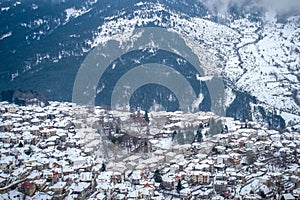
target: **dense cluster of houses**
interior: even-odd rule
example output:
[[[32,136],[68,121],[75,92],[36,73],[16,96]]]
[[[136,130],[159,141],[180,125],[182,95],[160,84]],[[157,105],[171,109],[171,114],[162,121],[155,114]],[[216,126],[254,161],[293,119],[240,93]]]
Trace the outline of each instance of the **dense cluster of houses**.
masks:
[[[99,199],[104,200],[115,199],[119,200],[128,199],[151,199],[155,200],[174,199],[300,199],[300,134],[295,132],[281,132],[264,128],[253,122],[248,122],[247,126],[241,122],[228,118],[222,118],[222,122],[226,127],[222,134],[209,135],[209,118],[221,119],[210,113],[149,113],[150,122],[144,123],[144,114],[138,113],[134,115],[128,112],[112,111],[99,107],[81,106],[71,103],[50,102],[47,107],[31,106],[19,106],[5,102],[0,102],[0,199]],[[194,134],[199,130],[199,124],[206,124],[200,128],[203,136],[200,141],[187,142],[180,144],[174,140],[174,131],[183,132],[188,129],[189,135],[193,127],[197,127]],[[123,134],[121,130],[132,131],[145,139],[136,141],[137,135],[129,137],[127,132],[126,140],[114,141],[109,140]],[[144,151],[136,151],[140,146],[144,146]],[[183,137],[187,137],[186,132]]]

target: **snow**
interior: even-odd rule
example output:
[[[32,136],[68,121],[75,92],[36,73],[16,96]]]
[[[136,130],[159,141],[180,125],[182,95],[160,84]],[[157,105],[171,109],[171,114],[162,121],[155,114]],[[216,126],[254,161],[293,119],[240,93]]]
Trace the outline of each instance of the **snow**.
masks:
[[[292,194],[288,193],[284,193],[286,194],[282,194],[283,198],[286,200],[295,200],[295,198]]]
[[[83,15],[84,14],[88,13],[91,9],[92,8],[88,9],[84,8],[81,9],[69,8],[65,10],[66,16],[66,18],[64,24],[68,23],[70,20],[70,19],[79,17]]]
[[[11,8],[9,7],[2,7],[1,10],[2,11],[0,12],[7,11]]]
[[[4,39],[12,36],[12,32],[7,32],[9,33],[6,33],[1,36],[0,35],[0,40],[3,40]]]
[[[260,183],[259,179],[255,179],[247,185],[242,188],[240,192],[241,195],[249,195],[251,190],[254,192],[260,185]]]
[[[51,189],[60,189],[64,188],[67,184],[66,182],[58,182],[56,183],[49,188]]]
[[[290,51],[299,45],[299,41],[290,42],[299,35],[299,28],[294,24],[298,17],[290,18],[286,24],[280,24],[276,22],[272,11],[267,12],[265,22],[253,22],[246,18],[233,21],[226,26],[222,25],[203,19],[195,17],[187,18],[180,16],[180,14],[170,10],[159,3],[144,3],[140,2],[135,5],[142,8],[133,11],[133,18],[128,18],[124,12],[123,15],[116,15],[105,18],[105,22],[98,28],[99,32],[95,33],[94,38],[88,42],[92,48],[98,45],[103,45],[110,40],[114,40],[120,42],[120,48],[127,48],[122,46],[126,41],[130,40],[134,41],[139,35],[132,36],[133,30],[137,27],[141,27],[150,23],[156,23],[160,26],[176,32],[181,36],[196,54],[204,66],[205,73],[215,75],[220,73],[221,69],[216,67],[215,63],[219,63],[223,68],[222,70],[227,78],[237,85],[237,89],[248,92],[257,97],[259,101],[272,107],[279,108],[289,112],[296,112],[297,105],[292,98],[291,91],[300,89],[299,84],[293,84],[298,82],[297,77],[287,68],[299,65],[299,54]],[[167,21],[162,19],[160,12],[163,10],[169,13],[170,17]],[[234,100],[232,95],[225,101],[226,107]],[[222,62],[215,57],[216,53],[224,59]]]
[[[283,112],[280,114],[285,121],[286,123],[299,124],[300,124],[300,116],[292,114],[285,112]]]
[[[233,92],[231,88],[229,88],[229,87],[225,89],[225,95],[226,93],[225,98],[224,106],[228,107],[232,104],[236,97],[236,96]]]
[[[169,149],[173,146],[173,142],[171,138],[163,138],[158,142],[160,143],[156,144],[156,146],[161,148],[162,149]]]
[[[70,186],[70,190],[71,189],[75,192],[82,192],[87,189],[90,185],[90,183],[84,182],[80,182],[78,183],[74,183]]]

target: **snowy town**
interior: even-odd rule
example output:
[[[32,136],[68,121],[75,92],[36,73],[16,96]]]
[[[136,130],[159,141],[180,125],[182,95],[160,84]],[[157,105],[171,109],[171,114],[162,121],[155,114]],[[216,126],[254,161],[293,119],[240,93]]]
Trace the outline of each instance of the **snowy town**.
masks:
[[[241,122],[232,118],[220,117],[210,112],[184,113],[179,111],[171,113],[163,111],[157,112],[147,112],[139,110],[130,112],[120,111],[94,106],[81,106],[73,103],[51,102],[46,106],[33,105],[29,106],[20,106],[1,101],[0,106],[0,199],[71,199],[128,200],[147,199],[151,200],[178,199],[276,199],[293,200],[300,199],[300,135],[298,131],[290,129],[282,130],[272,130],[253,122]]]

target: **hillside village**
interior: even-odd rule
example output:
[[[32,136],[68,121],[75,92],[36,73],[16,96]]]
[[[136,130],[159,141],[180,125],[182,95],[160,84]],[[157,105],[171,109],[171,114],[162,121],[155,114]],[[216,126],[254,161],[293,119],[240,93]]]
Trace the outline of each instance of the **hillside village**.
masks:
[[[170,199],[282,199],[288,200],[300,199],[300,136],[298,132],[280,130],[270,130],[254,122],[241,122],[228,118],[216,116],[212,113],[152,112],[147,113],[142,111],[128,112],[118,111],[100,107],[82,106],[71,103],[52,102],[47,106],[19,106],[1,101],[0,106],[0,199],[98,199],[102,200],[145,199],[157,200]]]

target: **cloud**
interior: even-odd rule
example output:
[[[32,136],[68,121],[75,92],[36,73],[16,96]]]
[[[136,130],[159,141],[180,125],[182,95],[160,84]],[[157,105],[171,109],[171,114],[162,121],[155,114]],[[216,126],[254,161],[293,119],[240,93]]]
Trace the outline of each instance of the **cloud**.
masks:
[[[65,3],[67,0],[39,0],[47,3],[58,4]]]
[[[279,15],[289,15],[300,14],[300,0],[200,0],[203,4],[207,6],[208,8],[212,13],[213,14],[217,16],[226,16],[229,12],[229,8],[233,6],[235,6],[240,9],[242,9],[246,11],[250,11],[254,9],[255,8],[262,9],[266,11],[270,10],[274,11]]]
[[[270,9],[276,11],[278,15],[284,15],[295,14],[296,11],[299,16],[300,12],[300,1],[298,0],[262,0],[261,3],[261,5],[267,9]],[[256,0],[256,4],[259,5],[260,0]]]
[[[64,3],[67,1],[65,0],[51,0],[52,5],[53,4],[57,4]]]
[[[40,0],[40,2],[45,3],[55,4],[59,4],[67,2],[69,0]]]

